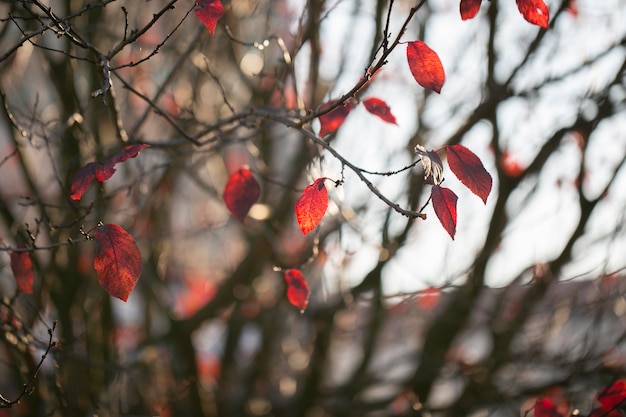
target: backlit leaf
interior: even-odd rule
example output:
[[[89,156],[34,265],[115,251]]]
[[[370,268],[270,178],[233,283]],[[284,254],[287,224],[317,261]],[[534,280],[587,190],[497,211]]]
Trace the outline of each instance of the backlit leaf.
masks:
[[[433,208],[444,229],[445,229],[453,240],[456,232],[457,214],[456,204],[457,202],[457,195],[450,189],[436,185],[431,188],[431,196]]]
[[[142,267],[141,255],[133,237],[118,225],[113,224],[97,226],[94,237],[98,247],[94,261],[94,268],[98,276],[99,284],[111,295],[126,302],[141,275]]]
[[[224,8],[220,0],[198,0],[197,3],[198,8],[194,11],[197,17],[205,26],[209,31],[212,36],[218,21],[222,16],[224,12]]]
[[[517,6],[524,19],[531,23],[539,26],[545,29],[549,28],[549,10],[547,5],[541,0],[516,0]]]
[[[480,8],[482,0],[460,0],[460,12],[462,20],[466,20],[474,18],[478,12]]]
[[[556,405],[548,398],[544,397],[536,400],[534,408],[534,417],[563,417],[558,411]]]
[[[295,203],[296,218],[300,228],[305,235],[313,230],[319,223],[325,214],[328,206],[328,193],[324,183],[325,178],[320,178],[315,180],[312,184],[308,185]]]
[[[482,199],[485,204],[492,188],[492,178],[483,165],[480,159],[471,151],[463,145],[458,144],[447,147],[447,159],[451,170],[466,187],[476,195]]]
[[[310,293],[308,285],[301,271],[297,269],[290,269],[284,272],[284,278],[286,282],[287,290],[287,298],[290,303],[299,309],[302,314],[307,307]]]
[[[416,81],[423,87],[439,93],[445,82],[445,74],[443,66],[436,52],[435,52],[423,42],[418,40],[408,43],[406,52],[408,64],[411,72]]]
[[[626,405],[626,382],[622,380],[617,380],[612,384],[601,389],[597,394],[597,398],[601,405],[603,409],[607,410],[616,408],[620,406]]]
[[[147,144],[134,144],[126,146],[123,150],[119,152],[110,159],[112,162],[117,163],[123,162],[130,158],[134,158],[143,150],[151,146]]]
[[[88,190],[92,183],[95,178],[96,174],[99,164],[95,162],[90,162],[84,166],[79,169],[74,176],[72,181],[70,198],[76,201],[81,199],[84,193]]]
[[[260,195],[260,186],[248,169],[242,168],[235,172],[230,176],[224,189],[223,198],[225,205],[234,217],[243,222],[250,208],[257,202]]]
[[[29,294],[33,294],[34,272],[32,262],[29,253],[24,251],[25,252],[10,252],[10,260],[11,268],[17,284],[18,290]]]
[[[334,133],[339,129],[349,114],[354,107],[351,101],[346,103],[319,117],[321,125],[319,135],[321,137]],[[320,112],[336,104],[339,100],[333,100],[320,106]]]
[[[428,184],[435,185],[439,185],[443,180],[443,163],[437,153],[433,151],[427,151],[422,145],[416,145],[415,151],[420,159],[423,167],[425,180]]]
[[[377,98],[368,98],[363,101],[363,104],[368,111],[372,114],[377,116],[386,122],[393,124],[397,124],[395,116],[391,112],[390,108],[385,101]]]

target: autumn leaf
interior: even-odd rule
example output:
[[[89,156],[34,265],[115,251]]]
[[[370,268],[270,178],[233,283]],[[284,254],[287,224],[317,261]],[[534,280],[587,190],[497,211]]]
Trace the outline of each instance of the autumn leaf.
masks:
[[[447,188],[436,185],[431,188],[431,196],[433,208],[444,229],[445,229],[453,240],[456,232],[457,214],[456,204],[457,202],[457,196],[453,191]]]
[[[315,180],[312,184],[308,185],[295,203],[296,218],[300,228],[305,235],[314,229],[319,223],[325,214],[328,206],[328,193],[324,183],[326,178],[320,178]]]
[[[600,402],[602,409],[607,410],[614,409],[621,406],[626,405],[626,382],[622,380],[617,380],[612,384],[603,388],[598,392],[597,396],[598,402]]]
[[[377,98],[368,98],[363,101],[363,104],[368,111],[372,114],[379,117],[384,121],[393,124],[397,124],[395,116],[391,112],[390,108],[385,101]]]
[[[544,397],[536,400],[534,408],[534,417],[563,417],[558,411],[556,405],[548,398]]]
[[[308,304],[308,302],[310,293],[308,285],[301,271],[297,269],[290,269],[284,272],[284,277],[287,287],[287,298],[290,303],[299,309],[303,314]]]
[[[94,261],[94,268],[98,276],[99,283],[110,295],[120,299],[126,301],[134,288],[141,274],[142,268],[141,254],[132,236],[122,228],[114,223],[97,226],[94,238],[97,244],[97,249]]]
[[[480,8],[482,0],[460,0],[460,12],[462,20],[466,20],[474,18],[478,12]]]
[[[123,150],[119,152],[109,160],[115,164],[126,161],[131,158],[135,158],[141,151],[151,146],[147,144],[134,144],[126,146]]]
[[[88,190],[96,176],[96,172],[98,168],[99,164],[95,162],[90,162],[84,166],[79,169],[74,176],[72,182],[70,192],[70,198],[75,201],[80,200],[85,192]]]
[[[28,252],[24,251],[19,252],[10,252],[10,260],[11,268],[17,284],[18,290],[29,294],[33,294],[34,272],[32,261]]]
[[[343,105],[341,105],[329,112],[319,117],[321,128],[320,126],[319,136],[323,137],[329,134],[335,133],[341,126],[354,107],[353,102],[348,102]],[[323,111],[336,104],[339,100],[333,100],[321,105],[319,110]]]
[[[483,165],[480,159],[471,151],[463,145],[458,144],[446,147],[448,163],[452,171],[465,186],[476,195],[482,199],[485,204],[492,188],[492,178]]]
[[[427,46],[424,42],[418,40],[408,43],[406,51],[408,64],[411,72],[416,81],[423,87],[434,91],[440,93],[442,87],[445,82],[445,74],[443,66],[436,52]]]
[[[243,222],[249,210],[257,201],[260,195],[260,186],[253,176],[250,170],[242,168],[232,174],[227,181],[223,194],[223,199],[226,206],[234,217]]]
[[[545,29],[549,28],[549,10],[546,4],[541,0],[516,0],[517,6],[524,19],[531,23],[539,26]]]
[[[218,21],[222,16],[224,12],[224,8],[220,0],[198,0],[197,3],[198,8],[194,11],[197,17],[205,26],[209,31],[212,36]]]
[[[437,153],[433,151],[427,151],[422,145],[416,145],[415,151],[420,159],[423,167],[425,180],[428,184],[435,185],[439,185],[443,180],[443,163]]]

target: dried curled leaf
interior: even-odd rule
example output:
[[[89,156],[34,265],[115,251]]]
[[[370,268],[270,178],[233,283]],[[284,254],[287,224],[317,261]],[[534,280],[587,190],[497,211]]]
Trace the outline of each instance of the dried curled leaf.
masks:
[[[427,151],[422,145],[416,145],[415,150],[421,161],[424,171],[425,180],[428,184],[435,185],[439,185],[443,180],[443,164],[441,159],[435,151]]]

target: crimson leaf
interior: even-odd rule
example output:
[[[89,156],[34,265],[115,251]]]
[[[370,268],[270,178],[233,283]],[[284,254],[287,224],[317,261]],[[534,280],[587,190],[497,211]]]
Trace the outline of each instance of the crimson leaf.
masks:
[[[34,272],[32,262],[29,253],[24,251],[22,252],[10,252],[10,260],[11,268],[17,284],[18,290],[29,294],[33,294]]]
[[[466,20],[474,18],[478,12],[480,8],[482,0],[460,0],[460,12],[462,20]]]
[[[546,4],[541,0],[516,0],[517,7],[524,19],[531,23],[539,26],[545,29],[549,28],[549,10]]]
[[[74,176],[72,181],[70,198],[76,201],[81,199],[84,193],[88,190],[92,183],[95,178],[97,170],[98,170],[99,164],[95,162],[90,162],[84,166],[79,169]]]
[[[324,184],[325,178],[320,178],[315,180],[312,184],[308,185],[295,203],[295,209],[297,221],[302,232],[306,234],[313,230],[319,223],[325,214],[328,206],[328,193]]]
[[[341,105],[329,112],[319,117],[321,125],[319,135],[321,137],[334,133],[339,129],[349,114],[354,107],[353,102],[348,102],[343,105]],[[336,104],[339,100],[333,100],[320,106],[320,111],[327,109]]]
[[[465,186],[476,195],[482,199],[485,204],[492,188],[492,177],[487,171],[478,157],[471,151],[463,145],[457,144],[458,145],[447,146],[447,153],[448,163],[452,171]]]
[[[310,293],[308,285],[301,271],[297,269],[290,269],[284,272],[284,277],[287,287],[287,298],[290,303],[299,309],[302,314],[304,312],[308,303]]]
[[[225,205],[234,217],[243,222],[249,210],[257,201],[260,195],[260,186],[248,169],[242,168],[235,172],[230,176],[224,189],[223,198]]]
[[[126,301],[134,288],[141,274],[142,268],[141,254],[132,236],[122,228],[114,223],[97,226],[94,237],[97,244],[97,249],[94,261],[94,268],[98,276],[99,283],[110,295],[120,299]]]
[[[406,51],[407,59],[410,70],[416,81],[423,87],[434,91],[440,93],[442,87],[445,82],[445,74],[443,66],[436,52],[429,47],[422,41],[417,40],[408,43]]]
[[[363,104],[368,111],[372,114],[377,116],[386,122],[393,124],[397,124],[395,116],[391,112],[390,108],[385,101],[377,98],[368,98],[363,101]]]
[[[603,409],[613,409],[625,404],[626,400],[626,383],[622,380],[617,380],[612,384],[603,388],[598,392],[597,397],[598,400],[602,406]]]
[[[431,197],[434,211],[444,228],[453,240],[456,232],[457,214],[456,204],[457,202],[457,196],[453,191],[447,188],[436,185],[431,188]]]
[[[197,17],[205,26],[209,31],[212,36],[218,21],[224,13],[224,8],[220,1],[221,0],[198,0],[196,5],[200,7],[194,11]]]
[[[536,400],[534,408],[534,413],[535,417],[563,417],[558,411],[556,405],[548,398],[544,397]]]

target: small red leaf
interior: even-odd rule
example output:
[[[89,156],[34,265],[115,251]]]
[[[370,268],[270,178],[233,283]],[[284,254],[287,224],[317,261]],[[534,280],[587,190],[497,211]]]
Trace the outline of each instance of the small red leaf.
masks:
[[[422,145],[416,145],[415,150],[422,163],[426,183],[433,185],[439,185],[443,180],[443,164],[437,153],[433,151],[427,151]]]
[[[482,0],[460,0],[460,12],[462,20],[466,20],[474,18],[478,12],[480,8]]]
[[[110,295],[120,299],[126,301],[134,288],[141,274],[142,268],[141,254],[132,236],[118,225],[112,224],[97,226],[94,237],[98,247],[94,261],[94,268],[98,276],[99,283]]]
[[[321,137],[334,133],[340,128],[351,111],[354,107],[353,102],[348,102],[319,117],[321,125],[319,135]],[[339,100],[333,100],[320,106],[320,112],[336,104]]]
[[[235,172],[230,176],[224,189],[223,198],[225,205],[234,217],[243,222],[249,210],[257,201],[260,195],[260,186],[248,169],[242,168]]]
[[[558,411],[556,405],[548,398],[544,397],[536,400],[534,408],[534,417],[563,417]]]
[[[365,108],[372,114],[377,116],[386,122],[393,124],[397,124],[395,116],[391,112],[390,108],[385,101],[377,98],[368,98],[363,101]]]
[[[198,8],[194,11],[197,17],[205,26],[209,31],[212,36],[218,21],[224,13],[224,8],[220,0],[198,0],[197,3]]]
[[[430,287],[425,289],[418,292],[417,305],[419,309],[426,311],[431,311],[435,309],[439,303],[441,296],[441,289],[434,287]]]
[[[447,147],[447,153],[448,163],[452,171],[465,186],[476,195],[482,199],[485,204],[492,188],[492,178],[483,165],[480,159],[471,151],[463,145],[458,144]]]
[[[138,155],[140,151],[149,147],[151,145],[145,144],[132,144],[134,145],[129,145],[112,157],[110,160],[113,164],[115,164],[126,161],[127,159],[134,158]]]
[[[456,210],[457,197],[453,190],[436,185],[432,187],[431,194],[433,208],[442,225],[454,241],[454,238],[456,230],[457,216],[457,208]]]
[[[287,286],[287,299],[291,304],[300,309],[300,312],[303,313],[307,307],[310,293],[308,285],[301,271],[297,269],[290,269],[284,272],[284,276]]]
[[[98,166],[98,163],[94,162],[90,162],[78,170],[74,176],[72,181],[70,198],[76,201],[81,199],[83,195],[89,188],[95,177]]]
[[[313,230],[319,223],[325,214],[328,206],[328,193],[324,184],[325,178],[320,178],[315,180],[312,184],[308,185],[295,203],[295,209],[297,221],[302,232],[306,234]]]
[[[10,252],[10,258],[11,268],[17,284],[18,290],[29,294],[33,294],[34,272],[31,258],[28,252]]]
[[[541,0],[516,0],[517,6],[524,19],[531,23],[539,26],[545,29],[549,28],[549,10],[547,5]]]
[[[423,87],[434,91],[440,93],[442,87],[445,82],[445,74],[443,66],[436,52],[429,48],[424,42],[418,40],[408,43],[406,52],[408,64],[411,72],[416,81]]]

